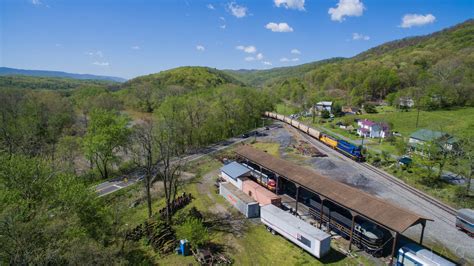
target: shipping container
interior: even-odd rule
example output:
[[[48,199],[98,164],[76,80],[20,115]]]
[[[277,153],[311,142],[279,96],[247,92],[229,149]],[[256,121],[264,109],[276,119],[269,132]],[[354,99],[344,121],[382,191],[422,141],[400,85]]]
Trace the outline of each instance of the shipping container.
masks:
[[[248,218],[252,218],[259,217],[260,211],[260,207],[257,201],[252,198],[248,196],[244,193],[231,184],[223,181],[220,185],[219,194],[221,195],[236,208],[243,214]]]
[[[255,200],[262,206],[268,205],[269,204],[273,204],[279,206],[281,203],[281,197],[272,192],[255,182],[249,179],[242,179],[242,189],[245,194],[251,197]]]
[[[330,246],[331,236],[323,231],[298,218],[295,216],[290,214],[275,206],[270,204],[260,208],[261,214],[261,221],[266,225],[268,230],[279,234],[302,248],[319,259],[329,252]]]

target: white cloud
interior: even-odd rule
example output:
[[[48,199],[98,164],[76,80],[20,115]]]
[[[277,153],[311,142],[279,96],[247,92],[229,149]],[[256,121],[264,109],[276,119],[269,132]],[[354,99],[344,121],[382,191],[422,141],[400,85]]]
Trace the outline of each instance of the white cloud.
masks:
[[[220,25],[219,27],[222,29],[226,29],[226,25]]]
[[[256,53],[257,50],[255,46],[251,45],[247,46],[238,45],[240,46],[236,46],[237,51],[238,50],[241,50],[247,53]]]
[[[103,55],[102,51],[88,51],[90,52],[85,52],[85,54],[90,56],[102,58],[103,56]]]
[[[331,16],[331,20],[336,21],[342,22],[345,18],[343,17],[348,16],[360,16],[362,15],[365,8],[363,4],[360,0],[339,0],[339,1],[336,8],[331,8],[327,11]]]
[[[410,28],[413,26],[421,26],[435,22],[436,18],[434,15],[430,14],[425,15],[415,14],[407,14],[402,18],[402,22],[400,26],[400,27],[405,28]]]
[[[222,17],[219,17],[220,20],[225,21],[225,18],[221,16]]]
[[[355,40],[363,40],[367,41],[371,39],[370,38],[369,36],[357,33],[353,33],[352,35],[352,39]]]
[[[202,52],[203,51],[205,51],[205,47],[202,45],[197,45],[196,47],[196,51],[197,50]]]
[[[103,67],[108,67],[110,65],[109,62],[102,62],[96,61],[91,64]]]
[[[206,7],[211,10],[215,10],[215,8],[212,4],[208,4]]]
[[[301,11],[305,10],[304,6],[305,2],[305,0],[274,0],[275,5],[278,7],[282,6],[286,8],[287,9],[294,9],[301,10]]]
[[[251,56],[249,56],[244,58],[245,61],[261,61],[264,57],[265,56],[261,53],[258,53],[255,57]]]
[[[32,4],[37,6],[42,5],[42,2],[39,0],[31,0],[31,2]]]
[[[293,49],[289,52],[291,52],[291,54],[301,54],[301,52],[297,49]]]
[[[267,61],[265,61],[261,62],[265,65],[271,66],[273,64],[271,62]]]
[[[62,44],[60,43],[56,43],[55,46],[58,47],[62,47]]]
[[[290,59],[286,57],[282,57],[284,58],[280,58],[280,62],[288,62],[293,61],[291,62],[296,62],[300,60],[299,58],[292,58]]]
[[[237,5],[235,2],[230,2],[232,3],[228,3],[227,8],[228,6],[228,11],[234,16],[238,18],[242,18],[246,16],[248,11],[248,8],[246,7]]]
[[[142,48],[140,46],[136,45],[134,46],[132,46],[131,49],[134,50],[139,50]]]
[[[276,23],[270,22],[264,27],[274,32],[293,32],[293,28],[291,28],[288,24],[283,22],[284,23]]]

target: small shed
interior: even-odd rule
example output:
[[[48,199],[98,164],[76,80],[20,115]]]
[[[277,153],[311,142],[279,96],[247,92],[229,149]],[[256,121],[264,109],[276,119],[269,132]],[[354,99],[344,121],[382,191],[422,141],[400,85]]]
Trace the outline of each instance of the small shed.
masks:
[[[241,177],[245,177],[250,175],[250,169],[249,169],[235,161],[223,166],[221,169],[221,177],[232,184],[240,189],[242,189],[242,182]]]

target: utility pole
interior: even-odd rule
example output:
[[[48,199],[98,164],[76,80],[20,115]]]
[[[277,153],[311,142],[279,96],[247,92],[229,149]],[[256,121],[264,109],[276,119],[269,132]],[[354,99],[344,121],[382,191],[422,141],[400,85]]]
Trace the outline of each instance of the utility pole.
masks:
[[[416,124],[415,128],[418,128],[419,116],[420,112],[420,108],[418,106],[417,111],[418,109],[417,114]]]

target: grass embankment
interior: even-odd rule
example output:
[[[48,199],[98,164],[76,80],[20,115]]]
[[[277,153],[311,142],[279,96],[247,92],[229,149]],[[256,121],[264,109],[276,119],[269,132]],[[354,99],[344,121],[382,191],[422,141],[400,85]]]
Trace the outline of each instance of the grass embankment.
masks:
[[[264,151],[271,155],[275,157],[280,157],[279,149],[280,147],[279,143],[271,142],[257,142],[250,144],[255,148]]]

